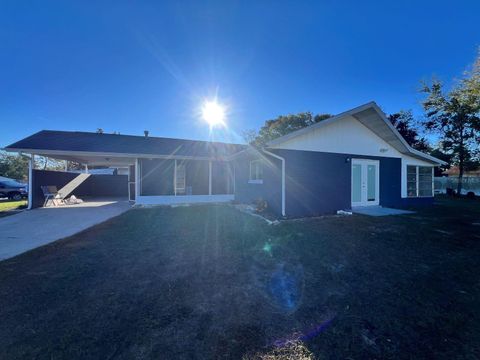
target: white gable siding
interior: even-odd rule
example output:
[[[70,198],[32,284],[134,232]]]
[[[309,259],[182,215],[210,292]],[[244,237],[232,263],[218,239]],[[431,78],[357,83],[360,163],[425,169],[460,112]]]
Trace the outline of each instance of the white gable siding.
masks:
[[[369,156],[379,156],[401,158],[402,154],[350,115],[331,123],[286,141],[272,148],[337,153],[353,154]]]
[[[433,164],[401,153],[386,142],[361,123],[351,116],[346,117],[296,137],[272,147],[273,148],[293,150],[314,151],[320,152],[339,153],[369,156],[376,156],[396,158],[401,158],[401,196],[406,198],[407,194],[406,183],[406,169],[408,165],[433,166]]]

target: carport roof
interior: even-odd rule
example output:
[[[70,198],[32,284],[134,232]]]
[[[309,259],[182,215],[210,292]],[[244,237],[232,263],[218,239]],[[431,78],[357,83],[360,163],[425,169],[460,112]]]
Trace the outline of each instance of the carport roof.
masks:
[[[230,156],[244,149],[246,145],[168,138],[110,134],[100,133],[43,130],[8,146],[4,150],[53,156],[60,155],[118,156],[123,157],[143,157],[141,156],[192,158],[221,158]]]

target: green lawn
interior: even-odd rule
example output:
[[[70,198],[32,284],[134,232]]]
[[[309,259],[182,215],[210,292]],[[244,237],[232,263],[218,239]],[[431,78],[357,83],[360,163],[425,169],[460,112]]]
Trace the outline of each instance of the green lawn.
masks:
[[[12,210],[17,210],[21,209],[26,208],[27,202],[26,200],[17,201],[7,200],[0,200],[0,217],[1,217],[13,214]]]
[[[75,236],[49,245],[0,263],[0,358],[5,359],[254,359],[294,359],[292,352],[302,352],[306,358],[333,359],[387,358],[432,359],[477,359],[480,352],[480,201],[440,200],[436,206],[411,215],[378,218],[357,216],[288,221],[274,226],[225,206],[200,206],[169,208],[135,209]]]

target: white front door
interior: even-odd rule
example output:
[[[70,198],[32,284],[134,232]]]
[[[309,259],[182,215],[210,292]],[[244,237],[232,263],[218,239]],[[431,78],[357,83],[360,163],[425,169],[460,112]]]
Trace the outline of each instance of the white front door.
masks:
[[[352,159],[351,193],[352,207],[358,206],[379,205],[379,161],[375,160],[361,159]]]

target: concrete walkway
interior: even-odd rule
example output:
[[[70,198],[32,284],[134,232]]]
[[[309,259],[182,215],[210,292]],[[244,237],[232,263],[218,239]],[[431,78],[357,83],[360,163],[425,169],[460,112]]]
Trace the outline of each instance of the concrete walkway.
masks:
[[[362,206],[360,207],[354,207],[352,208],[352,212],[354,213],[376,217],[381,216],[399,215],[406,214],[412,214],[415,212],[411,211],[403,210],[384,207],[378,206]]]
[[[94,201],[87,201],[82,204],[54,207],[40,208],[5,217],[0,219],[0,261],[17,255],[29,250],[75,234],[92,226],[98,224],[123,213],[132,207],[127,200],[119,200],[98,199]]]

